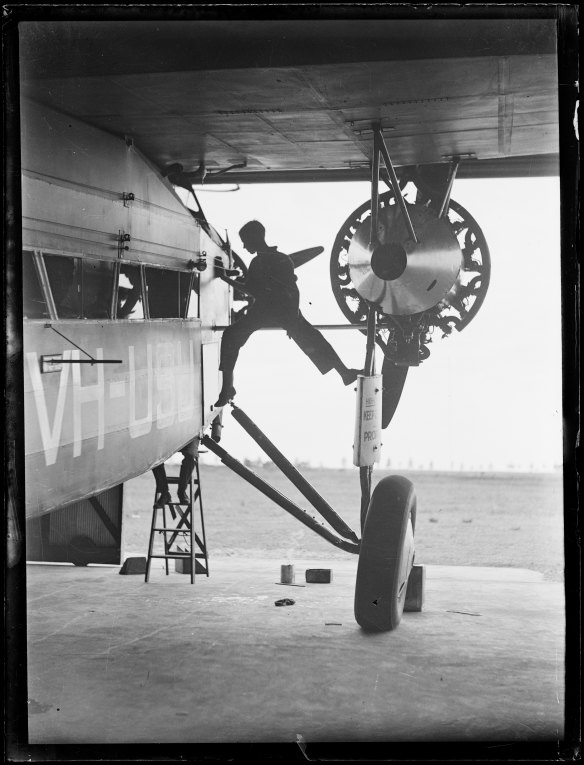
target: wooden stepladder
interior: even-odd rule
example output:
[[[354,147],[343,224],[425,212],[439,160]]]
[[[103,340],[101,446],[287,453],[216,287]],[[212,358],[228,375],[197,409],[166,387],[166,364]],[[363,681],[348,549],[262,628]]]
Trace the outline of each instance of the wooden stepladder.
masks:
[[[193,475],[188,485],[189,503],[169,502],[160,507],[155,506],[160,494],[155,494],[145,578],[145,582],[149,581],[152,559],[157,558],[164,559],[166,575],[169,575],[169,560],[177,560],[176,569],[182,573],[190,573],[191,584],[195,584],[195,574],[204,574],[209,577],[209,569],[198,459],[196,460]],[[192,509],[197,505],[201,534],[198,534],[193,522],[196,513]],[[180,478],[169,476],[167,479],[169,486],[178,484]],[[154,545],[157,538],[162,542],[163,552],[155,552],[155,546],[158,550],[161,545]],[[162,525],[160,525],[159,513],[162,517]]]

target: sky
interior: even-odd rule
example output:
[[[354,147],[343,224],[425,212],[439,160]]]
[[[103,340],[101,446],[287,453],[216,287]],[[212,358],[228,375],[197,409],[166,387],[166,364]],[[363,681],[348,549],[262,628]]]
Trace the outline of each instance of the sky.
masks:
[[[552,471],[562,464],[560,235],[558,177],[529,179],[457,180],[451,198],[467,209],[481,227],[488,243],[492,262],[491,281],[483,306],[464,331],[432,342],[430,358],[410,370],[395,417],[383,434],[380,467],[449,470],[485,470]],[[258,424],[289,459],[317,466],[351,467],[355,406],[354,387],[345,388],[334,370],[323,377],[284,332],[257,332],[241,351],[235,373],[236,403]],[[321,245],[326,250],[316,259],[297,270],[303,315],[313,323],[347,323],[333,296],[329,275],[330,252],[338,229],[354,209],[371,197],[369,182],[249,185],[232,192],[196,191],[209,220],[223,236],[227,231],[234,250],[248,263],[251,256],[243,250],[237,232],[251,218],[265,224],[267,243],[286,253]],[[239,459],[268,459],[229,414],[225,415],[222,445]],[[366,342],[360,332],[332,331],[324,333],[348,367],[363,367]]]

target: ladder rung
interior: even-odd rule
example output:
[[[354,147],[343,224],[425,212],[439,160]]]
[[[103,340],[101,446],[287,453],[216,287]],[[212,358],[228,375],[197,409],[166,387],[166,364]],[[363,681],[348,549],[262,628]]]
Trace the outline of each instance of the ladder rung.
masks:
[[[195,475],[187,486],[189,502],[170,501],[156,507],[156,499],[160,500],[161,494],[157,491],[154,498],[155,502],[153,509],[152,523],[160,522],[156,512],[162,510],[163,514],[162,522],[166,523],[165,509],[169,509],[173,526],[151,526],[149,549],[153,549],[155,545],[155,534],[164,534],[164,553],[149,553],[147,557],[148,565],[146,571],[150,571],[150,563],[152,559],[173,560],[195,560],[197,565],[193,567],[193,575],[202,573],[209,577],[208,556],[206,546],[196,532],[194,512],[199,512],[201,523],[203,524],[203,510],[201,496],[201,483],[197,463]],[[167,480],[169,485],[175,486],[180,483],[180,477],[168,475]],[[182,552],[182,546],[189,546],[189,550]],[[178,548],[178,552],[171,551],[173,547]],[[166,568],[168,574],[168,562]]]
[[[192,534],[191,529],[187,527],[186,529],[179,528],[179,529],[172,527],[166,528],[168,527],[155,527],[151,530],[162,532],[175,532],[178,534]]]
[[[153,554],[148,557],[152,558],[180,558],[191,559],[191,553],[169,553],[167,554]]]

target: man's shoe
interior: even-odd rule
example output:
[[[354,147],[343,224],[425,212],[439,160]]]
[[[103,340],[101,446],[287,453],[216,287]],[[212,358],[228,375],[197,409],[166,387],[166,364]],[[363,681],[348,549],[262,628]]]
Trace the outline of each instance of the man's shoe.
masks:
[[[235,388],[231,386],[224,391],[222,390],[217,401],[213,407],[218,408],[225,406],[229,401],[233,399],[236,393]]]
[[[186,491],[187,490],[178,489],[177,493],[178,499],[180,504],[190,504],[190,502],[189,497]]]
[[[157,499],[154,504],[154,508],[159,509],[163,509],[167,504],[171,503],[172,499],[171,494],[167,491],[161,493]]]

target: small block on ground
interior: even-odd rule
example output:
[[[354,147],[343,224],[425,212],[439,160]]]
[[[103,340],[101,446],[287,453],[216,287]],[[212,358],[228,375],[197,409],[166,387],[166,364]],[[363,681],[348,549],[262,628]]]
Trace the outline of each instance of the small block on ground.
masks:
[[[311,583],[328,583],[332,582],[332,578],[333,574],[332,569],[307,569],[305,574],[306,582]]]
[[[406,597],[404,607],[404,611],[409,612],[417,612],[422,611],[424,600],[425,578],[425,567],[422,565],[413,564],[408,580],[406,592]]]
[[[190,575],[192,567],[191,560],[190,558],[180,558],[175,560],[175,573]],[[205,574],[206,570],[202,564],[201,565],[198,560],[195,563],[195,574]]]
[[[119,573],[122,575],[144,575],[146,571],[146,557],[130,557],[125,560]]]

